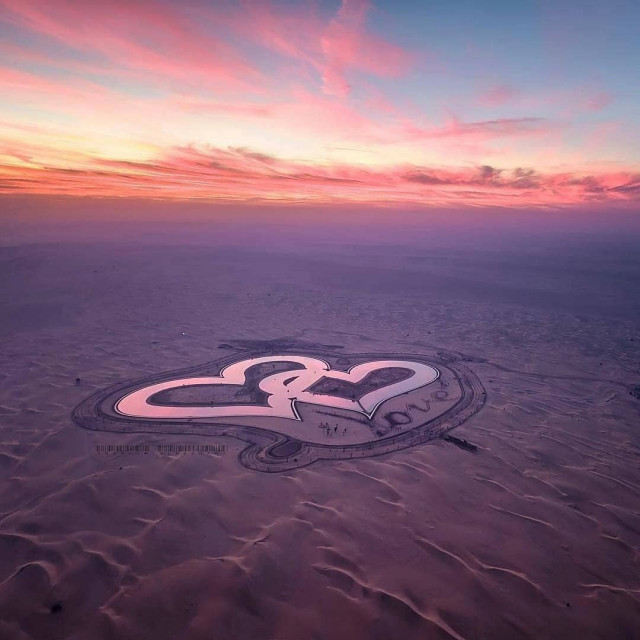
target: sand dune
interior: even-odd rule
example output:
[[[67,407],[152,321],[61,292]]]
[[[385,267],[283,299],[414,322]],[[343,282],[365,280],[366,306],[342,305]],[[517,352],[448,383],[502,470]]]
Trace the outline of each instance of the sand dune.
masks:
[[[514,256],[508,282],[491,285],[496,271],[470,251],[453,262],[421,260],[419,249],[384,268],[365,249],[323,259],[322,254],[239,252],[221,247],[171,246],[48,244],[2,248],[2,366],[0,374],[0,475],[0,639],[196,639],[579,638],[633,638],[640,628],[640,402],[628,391],[640,381],[637,303],[628,289],[610,293],[616,304],[592,306],[572,290],[576,277],[588,289],[599,270],[616,268],[604,260],[583,278],[573,273],[544,281],[551,257],[520,270]],[[73,407],[92,393],[115,383],[196,365],[277,339],[298,345],[326,345],[349,352],[447,352],[465,356],[487,390],[486,406],[452,434],[479,447],[475,454],[442,440],[375,458],[319,462],[304,468],[269,475],[245,468],[237,459],[245,444],[233,438],[214,438],[227,448],[219,455],[158,453],[160,443],[203,444],[205,436],[92,432],[77,427],[69,417]],[[513,297],[504,287],[531,288],[535,282],[539,295]],[[97,451],[100,444],[140,448],[110,455]],[[380,273],[379,286],[369,279],[368,262]],[[640,280],[637,255],[631,264]]]

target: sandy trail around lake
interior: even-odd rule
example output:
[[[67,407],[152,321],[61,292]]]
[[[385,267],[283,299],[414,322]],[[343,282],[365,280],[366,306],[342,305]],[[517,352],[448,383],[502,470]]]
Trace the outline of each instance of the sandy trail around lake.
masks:
[[[640,401],[629,392],[640,382],[638,321],[634,311],[612,318],[556,306],[550,284],[551,303],[511,303],[498,292],[484,302],[469,298],[463,286],[432,287],[450,269],[407,261],[408,292],[393,286],[371,290],[345,275],[339,287],[330,274],[351,257],[332,257],[331,266],[321,270],[311,258],[257,254],[251,257],[202,247],[44,246],[1,248],[3,321],[0,378],[0,474],[0,638],[23,640],[58,638],[84,640],[151,638],[155,640],[465,638],[629,638],[640,629]],[[214,440],[228,448],[223,455],[160,455],[158,444],[210,444],[205,437],[96,433],[78,428],[69,418],[72,408],[91,393],[116,382],[195,365],[230,353],[229,349],[277,338],[360,352],[419,352],[433,348],[472,355],[488,395],[486,407],[453,434],[478,446],[475,455],[443,441],[368,460],[327,462],[280,474],[264,474],[244,468],[236,459],[243,445],[232,438]],[[464,277],[494,281],[489,266],[485,273],[470,255],[454,267]],[[104,455],[98,445],[149,445],[149,453]],[[376,259],[359,255],[359,265]]]

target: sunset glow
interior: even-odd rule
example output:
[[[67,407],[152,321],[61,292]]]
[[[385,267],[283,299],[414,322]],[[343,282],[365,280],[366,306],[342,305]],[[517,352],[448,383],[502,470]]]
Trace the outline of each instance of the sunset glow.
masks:
[[[640,10],[632,4],[567,3],[561,12],[551,3],[436,3],[345,0],[334,2],[107,0],[0,0],[0,189],[1,193],[206,200],[240,202],[409,204],[440,207],[449,205],[538,206],[637,201],[640,196],[637,66],[640,50],[633,32]],[[579,37],[570,27],[579,20]]]

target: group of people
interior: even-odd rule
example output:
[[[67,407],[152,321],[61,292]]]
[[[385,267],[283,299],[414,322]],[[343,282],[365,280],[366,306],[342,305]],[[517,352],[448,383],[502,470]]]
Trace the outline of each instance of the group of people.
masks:
[[[339,427],[338,423],[332,427],[329,423],[321,422],[319,426],[323,429],[328,437],[332,437],[332,434],[337,434]],[[346,435],[348,427],[346,425],[343,429],[343,435]]]

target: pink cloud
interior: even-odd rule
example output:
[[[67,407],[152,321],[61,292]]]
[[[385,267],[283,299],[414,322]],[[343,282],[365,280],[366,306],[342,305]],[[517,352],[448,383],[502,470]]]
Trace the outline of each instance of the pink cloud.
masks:
[[[544,118],[536,117],[508,118],[471,122],[465,122],[452,115],[450,122],[444,126],[428,128],[417,127],[412,125],[407,125],[407,134],[420,139],[455,138],[465,138],[481,140],[489,140],[502,137],[525,136],[545,135],[559,129],[562,125]]]
[[[392,142],[401,136],[401,132],[390,126],[384,126],[368,116],[360,109],[344,101],[332,96],[314,94],[302,88],[296,88],[292,93],[291,99],[259,103],[240,102],[236,103],[185,97],[169,101],[169,105],[189,112],[210,114],[222,117],[238,117],[247,120],[261,121],[273,131],[288,135],[300,130],[306,137],[324,137],[329,141],[347,139],[355,141],[384,144]]]
[[[261,80],[261,74],[224,41],[204,33],[191,21],[168,4],[153,0],[131,0],[125,3],[77,2],[70,0],[51,0],[45,3],[34,0],[0,0],[0,5],[9,10],[12,20],[22,26],[55,39],[67,46],[83,52],[97,52],[119,66],[184,81],[194,78],[208,86],[247,88]]]
[[[404,50],[382,39],[369,34],[366,29],[366,20],[370,7],[368,0],[343,0],[342,5],[337,14],[322,37],[321,42],[325,60],[323,71],[323,91],[330,95],[345,96],[351,90],[345,74],[350,68],[383,77],[401,75],[407,71],[411,63],[411,58]]]
[[[494,86],[480,96],[479,103],[484,106],[495,107],[502,106],[511,101],[521,93],[512,86],[508,84],[500,84]]]
[[[275,105],[268,103],[232,102],[225,102],[212,100],[208,100],[196,97],[183,97],[173,101],[176,107],[187,112],[217,114],[231,117],[252,118],[265,118],[274,115],[275,109]]]
[[[122,95],[107,89],[93,82],[80,78],[67,79],[49,78],[31,73],[0,67],[0,91],[4,96],[9,97],[23,104],[30,104],[36,107],[44,107],[49,111],[56,111],[68,115],[75,111],[86,112],[88,105],[94,105],[98,108],[113,110],[122,99]]]
[[[252,2],[245,0],[242,4],[246,10],[242,15],[227,12],[223,18],[225,25],[242,36],[275,51],[281,55],[309,66],[321,77],[323,93],[344,98],[350,91],[348,76],[355,71],[379,77],[392,77],[402,75],[410,69],[413,59],[411,54],[400,47],[370,32],[366,23],[371,7],[367,0],[343,0],[335,15],[327,21],[313,11],[313,5],[293,5],[283,12],[268,1]]]
[[[237,4],[215,4],[196,7],[173,5],[156,0],[131,0],[122,3],[78,2],[71,0],[0,0],[0,5],[15,24],[52,38],[77,51],[98,54],[113,67],[163,78],[176,84],[197,84],[202,88],[259,91],[266,79],[243,50],[243,41],[251,41],[275,51],[285,58],[314,69],[321,78],[324,92],[330,95],[345,96],[349,91],[348,75],[354,71],[389,78],[405,73],[411,65],[411,56],[401,48],[369,32],[366,21],[371,7],[365,0],[345,0],[330,20],[323,19],[309,6],[277,8],[266,0],[259,2],[244,1]],[[109,66],[98,62],[90,65],[69,59],[69,68],[87,71],[106,72]],[[37,55],[24,49],[19,54],[22,58]]]
[[[605,91],[602,91],[588,98],[584,101],[584,105],[585,109],[592,111],[601,111],[613,103],[614,99],[613,95]]]
[[[628,171],[595,174],[578,172],[544,173],[530,168],[504,169],[487,165],[454,169],[413,166],[400,166],[384,170],[375,170],[346,164],[326,166],[284,160],[245,148],[188,147],[175,147],[153,161],[130,161],[95,159],[83,169],[48,166],[26,168],[0,164],[0,189],[6,193],[58,194],[176,199],[297,202],[355,202],[372,204],[409,203],[426,205],[497,205],[541,206],[616,201],[640,201],[640,174]]]

